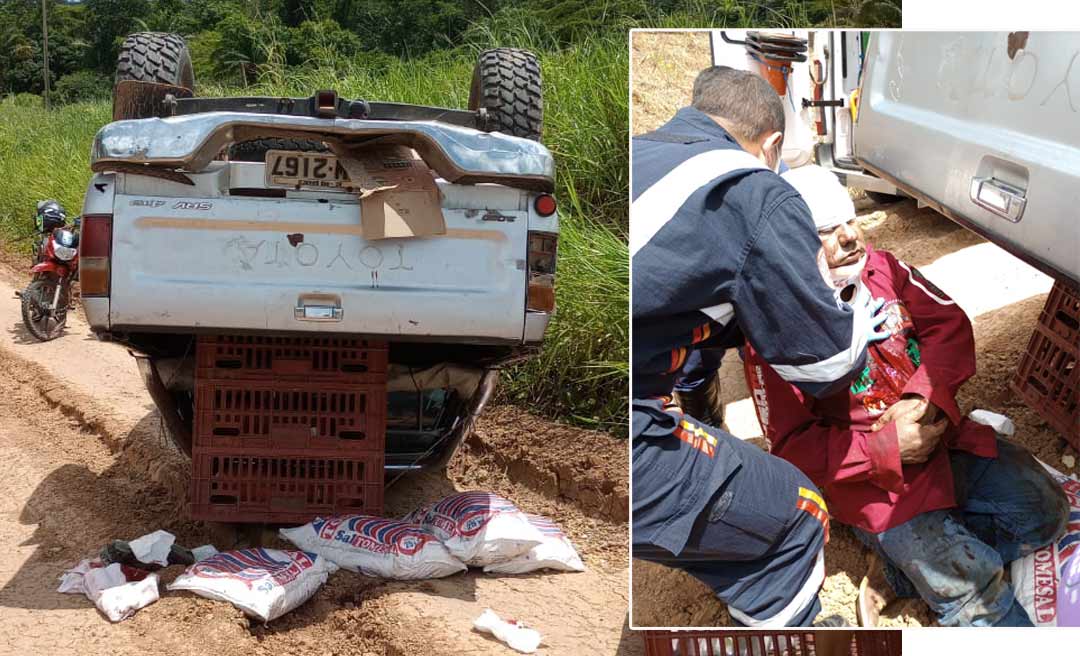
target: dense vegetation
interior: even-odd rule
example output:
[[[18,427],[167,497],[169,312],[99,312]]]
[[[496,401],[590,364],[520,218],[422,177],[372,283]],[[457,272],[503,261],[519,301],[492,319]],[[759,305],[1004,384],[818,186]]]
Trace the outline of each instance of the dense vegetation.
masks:
[[[316,88],[335,88],[344,96],[465,107],[473,62],[481,49],[498,45],[524,47],[539,53],[545,90],[545,143],[555,154],[562,221],[557,282],[558,313],[541,356],[506,373],[503,389],[507,398],[548,416],[625,432],[628,386],[628,114],[626,29],[633,26],[796,25],[850,23],[899,24],[899,2],[737,2],[729,0],[535,0],[527,4],[498,0],[264,0],[255,3],[236,0],[90,0],[72,5],[53,0],[49,10],[49,55],[55,110],[40,112],[42,87],[39,0],[0,0],[0,97],[8,95],[0,105],[0,234],[7,243],[27,233],[34,201],[53,196],[77,212],[88,177],[88,149],[94,133],[110,116],[108,100],[116,51],[126,33],[150,29],[184,34],[193,53],[198,95],[258,94],[307,96]]]
[[[413,58],[475,41],[478,24],[499,34],[504,26],[526,27],[533,41],[562,46],[604,33],[621,33],[630,27],[665,25],[704,26],[849,24],[853,25],[900,26],[902,0],[534,0],[527,2],[503,0],[48,0],[50,84],[62,90],[57,99],[64,102],[107,93],[119,44],[129,32],[148,30],[178,32],[188,39],[201,79],[237,85],[254,82],[265,65],[298,67],[332,58],[343,63],[359,59],[377,67],[389,66],[389,57]],[[41,0],[0,0],[0,94],[43,91]]]

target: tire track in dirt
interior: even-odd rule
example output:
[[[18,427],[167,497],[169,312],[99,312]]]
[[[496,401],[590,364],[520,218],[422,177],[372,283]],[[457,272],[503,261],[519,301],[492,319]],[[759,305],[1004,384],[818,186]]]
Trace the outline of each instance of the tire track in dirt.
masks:
[[[429,500],[459,489],[489,489],[512,499],[525,510],[550,516],[564,526],[590,570],[580,574],[541,574],[493,577],[475,573],[423,582],[388,582],[340,571],[310,602],[268,626],[253,625],[234,607],[183,593],[169,593],[128,621],[112,626],[82,597],[55,593],[59,573],[113,538],[131,538],[161,527],[175,533],[180,544],[222,543],[222,530],[182,518],[188,461],[168,444],[132,361],[122,348],[93,340],[80,316],[72,316],[68,334],[52,343],[38,344],[23,339],[16,306],[0,298],[0,322],[9,328],[0,337],[0,451],[10,470],[0,482],[0,509],[6,517],[0,529],[0,654],[33,652],[125,655],[138,653],[231,654],[505,654],[506,647],[471,630],[471,621],[486,607],[530,623],[545,636],[539,653],[564,654],[586,653],[585,644],[600,654],[641,654],[641,640],[626,629],[626,515],[616,489],[625,489],[626,442],[605,435],[552,424],[511,407],[493,408],[445,474],[422,474],[401,479],[387,492],[387,515],[400,515]],[[536,473],[587,443],[608,463],[576,459],[561,476],[571,485],[551,489],[542,479],[490,455],[514,447],[516,432],[523,442],[531,435],[548,435],[544,441],[530,440],[514,457],[537,464]],[[162,583],[172,580],[182,568],[164,569]],[[10,295],[11,288],[0,283],[0,297]],[[267,546],[287,546],[273,537]],[[578,474],[587,484],[571,486]]]

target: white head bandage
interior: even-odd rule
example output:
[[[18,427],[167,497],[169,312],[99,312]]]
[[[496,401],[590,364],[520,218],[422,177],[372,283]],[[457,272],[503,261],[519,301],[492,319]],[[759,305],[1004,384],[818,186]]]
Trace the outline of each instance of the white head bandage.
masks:
[[[816,229],[820,231],[843,224],[855,217],[855,208],[846,188],[832,172],[818,165],[805,165],[785,172],[782,177],[797,190],[809,207]]]

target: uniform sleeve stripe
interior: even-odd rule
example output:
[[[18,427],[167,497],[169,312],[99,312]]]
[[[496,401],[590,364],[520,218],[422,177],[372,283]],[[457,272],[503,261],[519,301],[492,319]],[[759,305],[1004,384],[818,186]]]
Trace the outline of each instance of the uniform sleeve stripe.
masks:
[[[831,383],[841,379],[855,368],[864,352],[867,345],[869,323],[871,318],[868,309],[867,299],[869,292],[864,285],[853,303],[852,328],[849,347],[824,360],[817,362],[800,365],[782,365],[770,363],[775,372],[788,382]]]
[[[910,268],[902,261],[896,260],[897,263],[908,273],[909,281],[938,303],[942,305],[955,305],[954,301],[942,298],[929,290],[913,275]]]
[[[866,339],[865,334],[857,343],[825,360],[803,365],[772,365],[773,369],[787,382],[809,382],[830,383],[841,379],[853,369],[866,345]]]
[[[822,509],[827,511],[827,505],[822,497],[814,491],[804,487],[799,487],[798,491],[800,496],[811,500],[818,504]]]
[[[647,189],[631,204],[630,237],[630,255],[634,255],[665,225],[697,190],[707,183],[735,170],[744,169],[761,169],[765,167],[759,160],[743,150],[733,149],[719,149],[699,154],[684,161]]]
[[[722,325],[726,325],[734,315],[734,306],[730,303],[724,303],[705,308],[701,308],[700,311],[708,316]]]

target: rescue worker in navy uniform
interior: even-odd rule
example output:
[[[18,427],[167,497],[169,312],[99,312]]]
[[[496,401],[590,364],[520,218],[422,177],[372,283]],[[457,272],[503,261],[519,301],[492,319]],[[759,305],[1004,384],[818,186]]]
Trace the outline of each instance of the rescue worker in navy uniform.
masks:
[[[821,246],[809,209],[797,192],[778,175],[784,127],[783,103],[768,83],[753,73],[712,66],[695,80],[692,103],[655,131],[632,139],[631,257],[632,261],[632,550],[635,557],[681,568],[711,586],[737,623],[754,627],[810,626],[821,609],[817,594],[824,579],[823,547],[828,536],[828,509],[812,482],[795,467],[683,412],[672,400],[672,387],[693,349],[738,347],[745,337],[780,376],[816,398],[844,388],[865,365],[867,342],[887,336],[877,328],[886,316],[875,316],[880,305],[864,291],[848,304],[836,298],[819,269]]]

